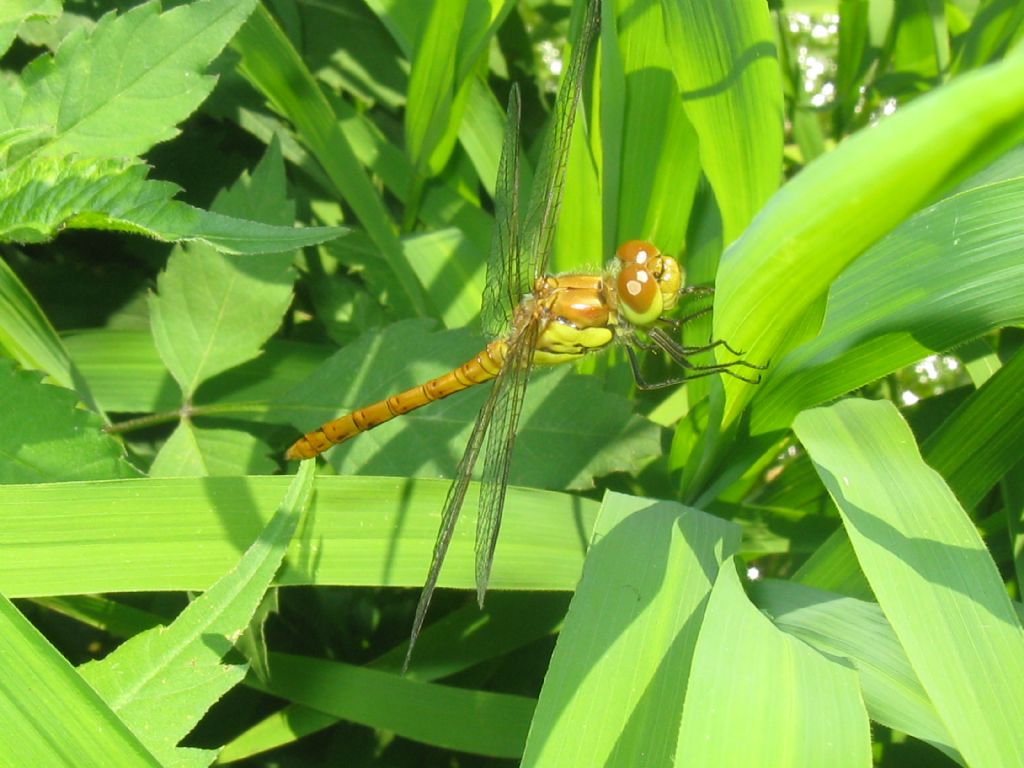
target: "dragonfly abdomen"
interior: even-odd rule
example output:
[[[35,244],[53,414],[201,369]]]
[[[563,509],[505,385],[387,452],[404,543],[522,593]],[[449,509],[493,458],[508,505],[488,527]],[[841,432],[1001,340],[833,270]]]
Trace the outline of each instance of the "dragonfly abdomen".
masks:
[[[404,414],[473,386],[487,382],[496,377],[505,358],[507,347],[506,340],[497,340],[492,342],[471,360],[458,367],[424,383],[325,423],[321,427],[306,434],[292,445],[285,454],[286,459],[306,459],[314,457],[336,444],[340,443]]]

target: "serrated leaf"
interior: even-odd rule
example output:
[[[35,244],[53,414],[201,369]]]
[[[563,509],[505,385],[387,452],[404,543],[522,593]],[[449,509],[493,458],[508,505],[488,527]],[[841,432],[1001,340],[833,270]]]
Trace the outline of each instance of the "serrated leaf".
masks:
[[[288,252],[258,255],[227,256],[197,245],[174,250],[157,282],[157,294],[148,297],[153,335],[162,358],[181,387],[184,399],[189,401],[200,384],[219,373],[256,357],[262,346],[278,327],[291,299],[291,291],[295,276],[292,266],[293,255]],[[218,199],[214,205],[237,211],[265,212],[278,220],[290,219],[289,207],[285,203],[283,164],[278,147],[274,142],[256,170],[254,184],[244,175],[227,196]],[[246,190],[260,190],[264,200],[246,200]]]
[[[341,228],[316,228],[294,229],[241,220],[201,210],[172,199],[178,187],[167,182],[147,180],[148,167],[135,160],[116,159],[96,160],[85,158],[41,158],[21,162],[9,173],[0,173],[0,240],[33,243],[48,242],[64,229],[102,229],[136,233],[166,242],[197,241],[229,253],[271,253],[320,243],[345,233]]]
[[[573,375],[566,367],[556,371],[535,370],[529,386],[512,461],[511,483],[546,488],[591,488],[593,477],[613,471],[627,471],[658,452],[657,427],[632,414],[632,406],[627,400],[603,391],[592,377]],[[463,330],[428,334],[428,323],[413,321],[391,325],[381,333],[368,334],[336,354],[315,374],[277,403],[281,409],[279,416],[308,431],[328,419],[423,383],[466,361],[480,350],[484,342]],[[489,384],[419,408],[331,450],[327,458],[340,473],[410,476],[452,476]]]
[[[0,483],[35,483],[62,480],[110,479],[132,477],[138,474],[124,459],[122,448],[115,439],[103,433],[103,422],[95,413],[79,408],[77,397],[70,390],[42,383],[40,374],[21,370],[10,360],[0,357]]]
[[[73,359],[82,369],[82,374],[96,392],[97,401],[107,410],[125,412],[158,412],[180,408],[180,390],[161,361],[150,332],[128,330],[100,329],[71,334],[64,341]],[[264,412],[268,401],[287,392],[313,372],[330,354],[330,348],[301,342],[271,339],[260,356],[246,364],[233,368],[199,388],[196,403],[251,404],[253,412]]]
[[[0,731],[0,751],[4,764],[12,766],[77,766],[84,768],[123,765],[156,767],[162,765],[84,681],[69,663],[29,622],[6,597],[0,596],[0,689],[5,693],[0,698],[0,718],[5,725]]]
[[[293,223],[295,215],[295,203],[287,195],[287,183],[280,142],[275,135],[252,173],[243,172],[237,181],[229,188],[219,193],[210,209],[220,214],[270,224],[289,226]]]
[[[176,125],[194,111],[213,87],[215,78],[199,74],[221,51],[252,11],[256,0],[201,0],[161,13],[159,2],[148,2],[119,15],[108,12],[90,32],[80,28],[65,39],[54,56],[44,55],[32,62],[23,73],[25,88],[20,108],[0,117],[0,131],[9,127],[44,126],[50,136],[34,152],[60,158],[74,153],[95,158],[140,155],[157,143],[174,137],[178,132]]]
[[[149,303],[153,335],[162,359],[180,386],[185,399],[190,400],[199,385],[217,374],[256,357],[262,345],[280,324],[283,313],[290,302],[294,275],[291,254],[229,256],[198,245],[177,248],[157,281],[157,293],[150,296]]]
[[[232,569],[192,603],[169,626],[152,629],[125,642],[103,660],[82,666],[80,673],[160,759],[174,765],[182,758],[176,746],[214,702],[244,677],[245,666],[225,665],[222,660],[255,612],[280,565],[293,534],[313,494],[314,464],[300,467],[271,521]]]
[[[61,5],[60,0],[7,0],[0,8],[0,55],[6,52],[14,39],[22,23],[32,19],[53,18],[61,14]]]
[[[248,474],[268,474],[277,467],[269,457],[270,448],[257,438],[237,430],[215,429],[204,429],[197,427],[190,421],[182,421],[160,449],[148,471],[151,477],[241,476]]]

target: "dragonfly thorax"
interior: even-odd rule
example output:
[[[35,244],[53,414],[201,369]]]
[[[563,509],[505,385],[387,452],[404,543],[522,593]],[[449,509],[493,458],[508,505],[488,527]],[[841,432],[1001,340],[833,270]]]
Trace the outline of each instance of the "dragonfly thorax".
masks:
[[[533,362],[540,365],[552,365],[571,362],[607,346],[616,338],[631,339],[635,328],[648,329],[678,302],[683,283],[683,271],[676,260],[663,254],[650,242],[635,240],[621,245],[603,274],[579,273],[539,276],[533,287],[533,291],[525,296],[516,311],[515,327],[523,329],[536,322],[539,327]]]

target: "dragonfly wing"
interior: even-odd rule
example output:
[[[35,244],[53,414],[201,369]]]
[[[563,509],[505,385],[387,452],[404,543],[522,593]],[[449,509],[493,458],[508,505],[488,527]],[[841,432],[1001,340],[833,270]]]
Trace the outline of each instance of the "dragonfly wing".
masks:
[[[522,293],[532,290],[532,280],[546,272],[562,195],[573,127],[590,48],[598,29],[600,17],[600,0],[588,0],[582,27],[557,96],[552,121],[551,132],[543,145],[526,212],[526,218],[520,245],[528,256],[529,265],[524,277],[529,281]]]
[[[494,411],[487,437],[487,446],[482,477],[475,545],[477,598],[482,608],[488,584],[496,542],[500,526],[508,481],[512,447],[514,443],[539,331],[538,323],[533,322],[518,330],[511,344],[501,371],[494,385]]]
[[[487,268],[486,280],[481,311],[482,326],[486,334],[494,338],[506,333],[511,324],[513,313],[524,292],[521,285],[518,231],[519,225],[518,197],[519,189],[519,157],[520,95],[518,85],[513,84],[509,97],[506,129],[501,154],[495,190],[495,222]]]
[[[457,468],[455,478],[450,487],[443,507],[441,524],[436,539],[428,575],[421,593],[415,615],[409,645],[403,666],[403,675],[408,668],[414,646],[421,631],[458,518],[462,508],[474,468],[499,399],[504,391],[503,380],[508,378],[509,370],[507,356],[478,415],[464,453]]]

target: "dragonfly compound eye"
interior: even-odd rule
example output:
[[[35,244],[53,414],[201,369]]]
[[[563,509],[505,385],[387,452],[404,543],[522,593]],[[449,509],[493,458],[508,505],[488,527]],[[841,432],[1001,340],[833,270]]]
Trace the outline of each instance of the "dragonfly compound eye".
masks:
[[[649,242],[641,240],[631,240],[620,245],[616,252],[617,258],[624,264],[638,263],[642,265],[646,264],[649,260],[657,258],[661,256],[660,252],[656,246]]]
[[[664,307],[663,296],[657,280],[646,266],[635,262],[625,264],[616,278],[616,289],[620,311],[627,321],[636,326],[650,325],[661,315]]]

